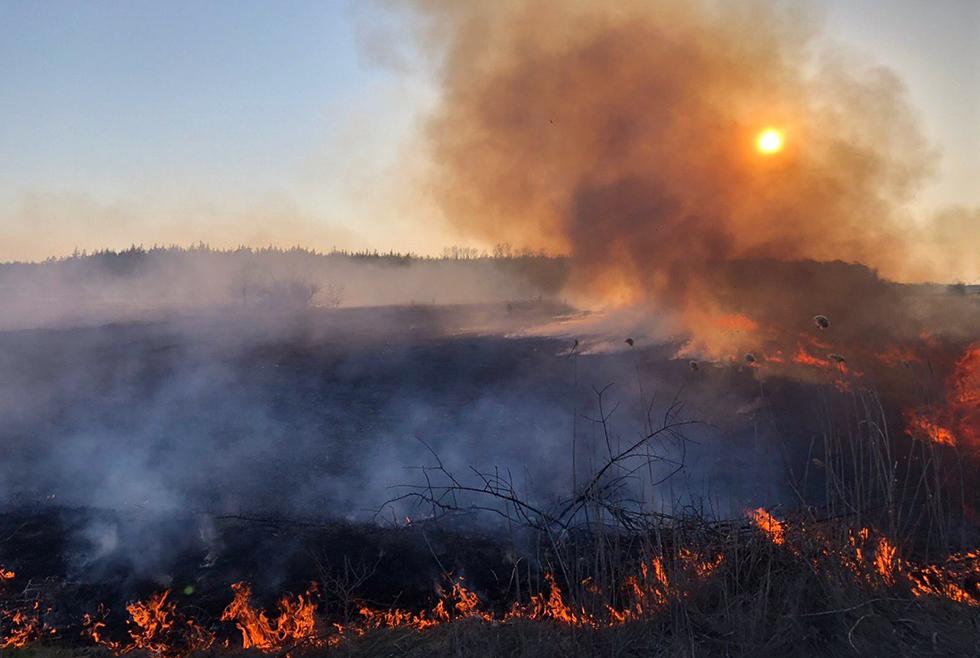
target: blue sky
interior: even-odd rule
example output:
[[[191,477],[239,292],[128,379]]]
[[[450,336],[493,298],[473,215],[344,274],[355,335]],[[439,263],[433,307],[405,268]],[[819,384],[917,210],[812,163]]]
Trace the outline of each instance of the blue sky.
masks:
[[[118,247],[136,243],[209,241],[220,245],[300,242],[323,250],[332,246],[396,248],[435,252],[459,238],[417,197],[411,165],[419,148],[416,129],[435,93],[427,73],[399,52],[399,24],[373,5],[336,0],[309,2],[103,0],[87,2],[56,0],[0,0],[0,260],[41,258],[70,252],[72,248]],[[980,206],[980,101],[980,3],[975,0],[826,0],[822,6],[830,36],[855,45],[899,72],[908,85],[913,103],[921,110],[927,133],[946,153],[938,178],[918,202],[924,213],[949,204]]]

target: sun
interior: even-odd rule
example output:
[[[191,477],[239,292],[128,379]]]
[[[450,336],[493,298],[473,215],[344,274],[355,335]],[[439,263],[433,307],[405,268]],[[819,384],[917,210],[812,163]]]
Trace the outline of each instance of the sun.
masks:
[[[784,143],[784,137],[783,132],[775,128],[767,128],[759,133],[756,139],[756,148],[759,152],[767,155],[776,153],[782,150]]]

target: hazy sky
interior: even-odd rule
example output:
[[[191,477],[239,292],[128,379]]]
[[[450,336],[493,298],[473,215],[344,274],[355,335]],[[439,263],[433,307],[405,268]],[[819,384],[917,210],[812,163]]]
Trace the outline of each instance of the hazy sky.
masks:
[[[459,239],[418,196],[417,164],[423,161],[416,131],[425,110],[437,98],[430,72],[404,47],[402,26],[373,5],[342,0],[299,2],[128,0],[79,2],[0,0],[0,260],[37,259],[81,249],[203,240],[220,246],[300,243],[314,248],[367,247],[435,252]],[[944,154],[936,180],[919,196],[916,209],[925,215],[948,205],[980,206],[980,0],[826,0],[820,4],[830,38],[846,42],[900,73],[930,138]]]

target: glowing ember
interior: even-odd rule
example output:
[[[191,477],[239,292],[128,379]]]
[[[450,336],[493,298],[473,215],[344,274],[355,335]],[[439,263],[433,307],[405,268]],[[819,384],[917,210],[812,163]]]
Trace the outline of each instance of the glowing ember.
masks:
[[[43,629],[39,619],[40,603],[36,600],[28,611],[15,610],[11,613],[3,613],[6,628],[0,642],[0,649],[19,648],[25,647],[37,640]]]

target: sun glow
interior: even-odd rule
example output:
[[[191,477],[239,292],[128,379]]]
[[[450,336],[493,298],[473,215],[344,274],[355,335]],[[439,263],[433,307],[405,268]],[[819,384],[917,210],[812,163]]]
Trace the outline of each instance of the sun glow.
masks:
[[[772,128],[767,128],[758,134],[756,141],[756,147],[759,152],[765,154],[773,154],[782,150],[784,143],[784,136],[782,131]]]

